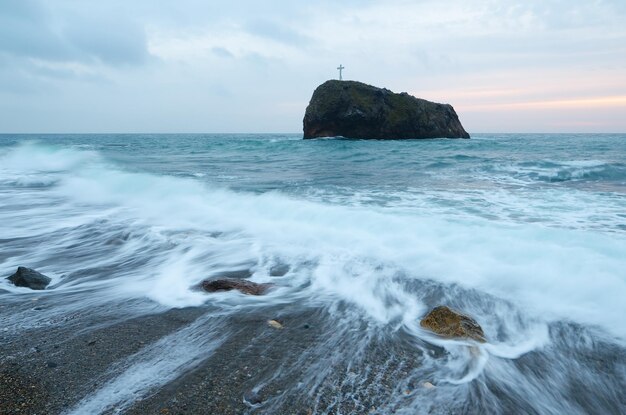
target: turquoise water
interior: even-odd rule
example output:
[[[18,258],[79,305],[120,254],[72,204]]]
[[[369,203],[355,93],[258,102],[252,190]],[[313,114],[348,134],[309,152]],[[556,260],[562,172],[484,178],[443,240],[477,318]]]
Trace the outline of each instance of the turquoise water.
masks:
[[[9,276],[19,264],[35,268],[54,278],[52,288],[44,294],[52,309],[44,316],[0,311],[0,320],[11,333],[47,325],[62,316],[87,310],[107,318],[126,318],[176,307],[205,306],[226,315],[289,305],[323,309],[331,327],[324,347],[337,344],[338,360],[353,366],[349,375],[327,367],[322,346],[311,347],[310,371],[293,380],[293,387],[263,411],[275,413],[305,389],[319,404],[319,413],[352,412],[341,405],[374,405],[387,413],[412,413],[424,407],[433,412],[473,413],[488,406],[492,413],[618,413],[624,409],[626,304],[626,135],[476,135],[469,140],[370,141],[334,139],[302,140],[300,135],[136,135],[0,135],[0,273]],[[164,384],[188,370],[189,365],[156,361],[130,384],[126,373],[111,374],[111,382],[76,404],[75,413],[99,413],[112,406],[123,408],[155,386],[153,374],[168,372]],[[381,341],[395,341],[423,358],[422,365],[398,377],[398,390],[374,393],[371,385],[353,380],[376,363],[360,361],[351,351],[375,346]],[[430,308],[443,302],[475,316],[490,342],[480,346],[434,338],[419,327],[419,319]],[[261,299],[235,294],[207,295],[192,289],[201,279],[243,269],[249,270],[253,281],[276,283],[280,288]],[[0,301],[17,306],[33,293],[15,286],[0,281]],[[331,405],[321,398],[327,385],[351,385],[351,396],[338,394]],[[437,385],[434,391],[419,390],[405,395],[403,386],[426,380]],[[267,382],[291,376],[297,368],[280,367]],[[274,277],[269,270],[277,264],[288,265],[287,275]],[[326,382],[311,374],[331,370]],[[150,358],[138,356],[134,364],[146,366]],[[367,324],[366,336],[350,328]],[[200,351],[187,348],[184,353],[191,359]],[[128,390],[128,394],[110,394],[110,388]],[[449,401],[459,402],[460,407],[437,406]],[[593,356],[605,362],[600,368]]]
[[[299,135],[134,135],[68,135],[0,136],[0,149],[6,152],[20,143],[36,142],[43,147],[95,152],[105,161],[122,170],[178,177],[188,177],[214,186],[254,193],[275,192],[296,197],[340,204],[419,209],[422,203],[428,203],[424,208],[444,211],[452,215],[466,213],[481,217],[515,222],[538,221],[569,227],[592,227],[601,231],[624,230],[623,196],[626,191],[626,135],[609,134],[547,135],[476,135],[470,140],[409,140],[397,142],[345,140],[301,140]],[[581,198],[578,206],[571,198]]]

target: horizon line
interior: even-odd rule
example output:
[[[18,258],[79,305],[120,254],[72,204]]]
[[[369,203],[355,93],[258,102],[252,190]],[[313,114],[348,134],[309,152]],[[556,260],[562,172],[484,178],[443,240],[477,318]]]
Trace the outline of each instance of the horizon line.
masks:
[[[250,134],[265,135],[291,135],[304,134],[301,132],[0,132],[0,136],[7,135],[168,135],[172,134],[191,135],[216,135],[220,134],[231,135],[246,135]],[[541,131],[531,132],[501,131],[493,131],[491,132],[467,132],[471,135],[494,134],[517,134],[526,135],[549,134],[555,135],[568,134],[589,134],[593,135],[612,134],[626,134],[626,131],[619,132],[617,131],[593,132],[585,131],[574,131],[552,132]],[[318,137],[321,138],[332,138],[330,137]]]

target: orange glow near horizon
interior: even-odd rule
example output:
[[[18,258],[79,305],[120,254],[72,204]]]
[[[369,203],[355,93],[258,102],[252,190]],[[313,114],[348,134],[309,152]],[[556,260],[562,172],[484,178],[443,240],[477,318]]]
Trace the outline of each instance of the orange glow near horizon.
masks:
[[[461,104],[457,106],[465,111],[499,110],[516,109],[569,109],[592,108],[613,108],[626,107],[626,96],[607,96],[605,97],[599,97],[581,98],[554,100],[519,102],[509,102],[469,105]]]
[[[621,71],[609,71],[601,76],[589,71],[575,71],[565,72],[553,70],[536,70],[523,72],[507,71],[461,77],[445,85],[432,85],[429,89],[413,90],[415,96],[437,102],[449,103],[461,114],[474,114],[469,120],[484,129],[485,119],[481,114],[497,113],[510,115],[509,123],[516,126],[522,116],[525,123],[534,120],[543,123],[544,127],[550,127],[557,121],[572,126],[578,122],[585,122],[576,126],[585,127],[596,126],[614,130],[626,120],[626,78]],[[418,85],[424,81],[418,79],[414,81]],[[488,120],[493,123],[493,119]]]
[[[569,79],[567,83],[573,86],[567,90],[561,83],[544,81],[525,85],[521,82],[514,88],[489,85],[482,79],[469,88],[460,88],[449,87],[418,92],[412,95],[437,102],[449,103],[454,107],[468,130],[481,131],[508,131],[512,128],[521,132],[540,131],[544,132],[561,131],[585,131],[612,132],[624,130],[623,123],[626,118],[626,82],[614,82],[618,85],[611,91],[599,80],[597,84],[599,90],[594,91],[589,86],[589,81],[581,77],[575,80]],[[489,128],[485,128],[485,119],[489,119]],[[470,80],[464,79],[463,84],[471,84]]]

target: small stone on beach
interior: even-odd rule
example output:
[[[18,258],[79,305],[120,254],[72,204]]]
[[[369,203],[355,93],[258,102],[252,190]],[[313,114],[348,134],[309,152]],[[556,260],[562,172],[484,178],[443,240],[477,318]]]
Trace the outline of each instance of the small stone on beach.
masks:
[[[251,405],[257,405],[263,402],[263,400],[259,392],[253,389],[249,391],[244,394],[244,401],[250,404]]]
[[[275,320],[268,320],[268,322],[267,322],[270,327],[277,329],[283,329],[284,327],[281,323]]]

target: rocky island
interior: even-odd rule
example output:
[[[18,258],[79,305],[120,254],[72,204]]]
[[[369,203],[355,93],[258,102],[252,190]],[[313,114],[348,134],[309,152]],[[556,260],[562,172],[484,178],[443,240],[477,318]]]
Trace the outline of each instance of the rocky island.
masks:
[[[451,105],[436,103],[414,97],[406,93],[395,93],[389,90],[354,81],[329,80],[317,87],[306,110],[303,122],[304,126],[304,139],[339,136],[358,139],[410,139],[433,138],[470,138],[469,134],[463,128],[455,111]]]

